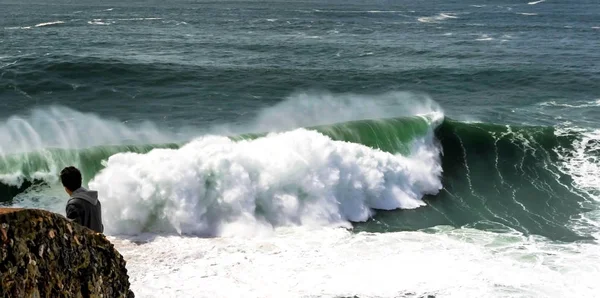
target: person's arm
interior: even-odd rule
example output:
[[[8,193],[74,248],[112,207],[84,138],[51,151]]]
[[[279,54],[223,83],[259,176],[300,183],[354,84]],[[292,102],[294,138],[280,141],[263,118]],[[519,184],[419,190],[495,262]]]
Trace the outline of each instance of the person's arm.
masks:
[[[66,205],[66,217],[71,220],[81,225],[83,224],[83,220],[82,219],[84,214],[82,208],[77,204],[73,202]]]

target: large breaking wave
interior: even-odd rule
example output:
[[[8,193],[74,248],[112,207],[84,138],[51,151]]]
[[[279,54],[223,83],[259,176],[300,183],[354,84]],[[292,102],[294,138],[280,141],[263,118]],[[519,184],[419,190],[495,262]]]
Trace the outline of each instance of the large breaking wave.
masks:
[[[101,192],[107,231],[113,234],[136,234],[144,232],[172,232],[205,236],[260,233],[269,231],[274,227],[291,225],[316,226],[330,225],[352,227],[356,230],[383,231],[426,229],[441,225],[466,226],[496,231],[517,231],[530,235],[535,234],[566,241],[591,238],[591,231],[582,227],[583,214],[595,208],[594,196],[582,189],[575,169],[567,170],[570,161],[597,156],[597,142],[581,132],[562,130],[553,127],[509,126],[485,123],[462,122],[446,118],[438,111],[419,115],[350,121],[342,117],[339,123],[290,128],[299,124],[296,120],[276,132],[267,133],[207,134],[189,141],[175,141],[158,131],[149,135],[132,132],[118,137],[107,133],[107,139],[82,149],[75,146],[51,149],[41,139],[35,144],[42,144],[27,152],[4,150],[0,164],[1,195],[17,204],[24,196],[35,197],[28,189],[37,184],[52,186],[58,185],[56,174],[65,165],[73,164],[83,169],[86,183]]]

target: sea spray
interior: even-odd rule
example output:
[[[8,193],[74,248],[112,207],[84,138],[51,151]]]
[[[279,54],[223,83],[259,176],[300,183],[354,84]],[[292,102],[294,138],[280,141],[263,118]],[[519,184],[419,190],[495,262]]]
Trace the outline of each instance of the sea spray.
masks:
[[[64,107],[53,106],[33,109],[27,115],[13,115],[0,123],[0,177],[0,184],[19,187],[26,181],[41,180],[51,183],[56,183],[57,174],[64,166],[74,165],[83,169],[85,181],[89,180],[99,169],[101,161],[116,152],[129,151],[139,152],[148,151],[147,146],[154,143],[154,147],[176,140],[186,139],[179,134],[170,133],[149,122],[144,122],[137,125],[127,125],[114,119],[106,119],[92,113],[85,113]]]
[[[46,148],[80,149],[98,146],[129,144],[149,144],[173,141],[173,134],[160,129],[150,122],[146,122],[136,125],[127,125],[115,119],[109,119],[103,118],[93,113],[85,113],[64,107],[53,106],[49,107],[32,109],[27,115],[13,115],[0,123],[0,138],[4,141],[0,145],[0,154],[20,153],[31,152]]]
[[[280,131],[303,127],[325,125],[360,120],[372,120],[390,118],[397,118],[432,114],[443,115],[443,109],[428,96],[409,92],[389,92],[378,94],[361,94],[347,93],[337,94],[319,91],[293,93],[283,101],[273,106],[261,110],[251,124],[252,131]]]

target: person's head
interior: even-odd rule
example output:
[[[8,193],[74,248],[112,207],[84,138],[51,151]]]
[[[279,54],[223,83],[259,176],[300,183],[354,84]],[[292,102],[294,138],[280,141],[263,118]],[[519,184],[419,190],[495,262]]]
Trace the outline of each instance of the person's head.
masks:
[[[82,176],[80,171],[76,168],[72,166],[64,168],[60,173],[60,178],[61,182],[64,187],[66,192],[71,196],[72,192],[80,188],[82,184]]]

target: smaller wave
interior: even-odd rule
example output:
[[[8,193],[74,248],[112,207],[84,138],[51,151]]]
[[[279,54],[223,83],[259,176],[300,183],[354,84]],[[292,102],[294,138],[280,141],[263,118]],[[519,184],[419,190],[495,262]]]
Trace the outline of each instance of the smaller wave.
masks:
[[[188,23],[184,21],[167,20],[164,20],[163,23],[168,24],[175,24],[176,26],[183,25],[188,25]]]
[[[322,36],[314,35],[306,35],[306,34],[302,32],[303,33],[301,33],[297,35],[294,35],[300,38],[311,39],[320,39],[324,38]]]
[[[448,13],[441,13],[437,15],[429,17],[421,17],[417,19],[419,22],[426,23],[434,23],[448,19],[458,19],[458,17]]]
[[[93,25],[107,25],[114,24],[118,21],[137,21],[158,20],[163,20],[163,18],[154,17],[151,17],[147,18],[128,18],[106,19],[94,19],[92,20],[87,22],[88,24]],[[169,23],[173,22],[177,24],[175,25],[187,24],[186,22],[168,21],[164,21],[165,23]]]
[[[404,11],[398,11],[394,10],[388,11],[372,10],[370,11],[366,11],[369,13],[400,13]]]
[[[540,1],[536,1],[528,2],[528,5],[534,5],[547,1],[545,0],[538,0]]]
[[[66,23],[63,21],[51,21],[53,22],[40,23],[35,25],[34,27],[43,27],[55,25],[62,24]]]
[[[112,23],[108,22],[110,23],[105,22],[101,19],[95,19],[91,21],[86,22],[91,25],[109,25]]]
[[[123,21],[136,21],[153,20],[161,20],[164,18],[154,17],[149,17],[145,18],[124,18],[116,19],[114,20]]]
[[[516,13],[518,14],[526,16],[535,16],[539,14],[537,13]]]
[[[495,39],[491,37],[490,37],[486,34],[483,35],[479,38],[475,39],[478,41],[490,41]]]
[[[325,13],[370,13],[374,14],[379,13],[401,13],[405,11],[393,10],[370,10],[366,11],[362,10],[323,10],[315,9],[314,12]]]

